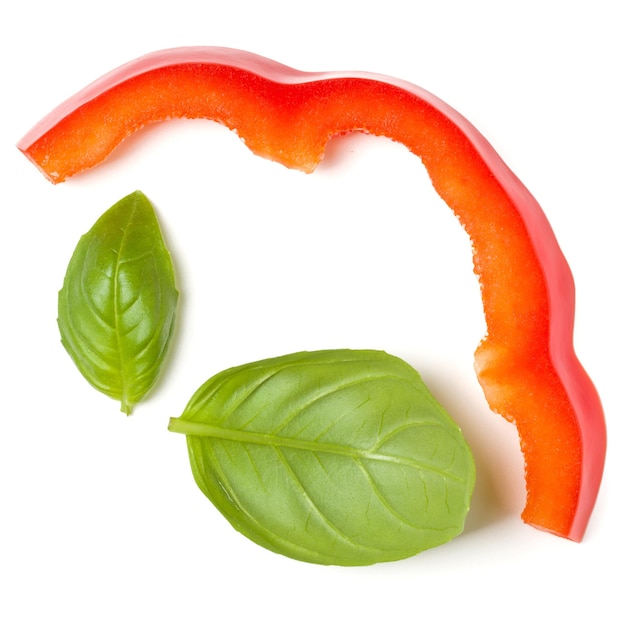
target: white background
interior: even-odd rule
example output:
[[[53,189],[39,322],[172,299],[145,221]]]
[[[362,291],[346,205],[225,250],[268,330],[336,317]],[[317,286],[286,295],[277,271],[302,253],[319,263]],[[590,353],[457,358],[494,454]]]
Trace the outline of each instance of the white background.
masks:
[[[625,373],[624,295],[625,47],[621,1],[386,0],[382,2],[319,0],[314,4],[280,0],[154,3],[111,0],[105,3],[24,1],[4,7],[0,33],[3,85],[0,148],[3,196],[1,226],[2,410],[0,420],[0,623],[12,626],[38,624],[90,625],[250,623],[303,624],[453,623],[463,618],[482,624],[623,623],[625,432],[622,393]],[[524,500],[523,465],[514,427],[489,411],[473,374],[473,352],[485,328],[466,235],[432,190],[418,160],[387,140],[356,136],[331,143],[326,161],[309,177],[252,156],[234,134],[206,121],[168,123],[136,135],[103,166],[54,187],[14,148],[18,139],[54,106],[102,74],[146,52],[181,45],[218,45],[250,50],[302,70],[365,70],[399,77],[426,88],[456,108],[481,130],[544,207],[578,283],[575,348],[603,398],[610,435],[604,484],[585,539],[580,545],[534,530],[518,519]],[[334,347],[380,348],[409,360],[463,429],[476,457],[479,478],[465,533],[448,544],[401,562],[358,568],[317,567],[272,554],[236,533],[196,488],[189,469],[184,437],[167,432],[168,418],[181,413],[189,397],[204,380],[225,367],[298,350]],[[69,258],[79,238],[110,205],[139,188],[154,202],[176,264],[182,296],[175,348],[159,386],[128,418],[83,380],[60,345],[56,323],[56,299]]]

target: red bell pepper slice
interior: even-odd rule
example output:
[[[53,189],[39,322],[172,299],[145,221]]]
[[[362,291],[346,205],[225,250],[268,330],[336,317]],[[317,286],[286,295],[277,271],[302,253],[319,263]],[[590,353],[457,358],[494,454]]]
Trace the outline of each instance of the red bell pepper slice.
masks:
[[[475,353],[476,372],[491,408],[517,425],[526,466],[527,503],[521,517],[529,524],[576,541],[581,541],[597,497],[604,465],[606,433],[602,407],[595,389],[573,350],[574,288],[571,272],[540,206],[480,133],[456,111],[432,95],[405,81],[366,73],[304,73],[249,53],[230,49],[204,47],[166,50],[148,55],[108,73],[53,111],[20,140],[18,147],[55,183],[99,163],[125,138],[147,124],[172,118],[208,118],[235,130],[254,153],[310,173],[322,159],[327,142],[334,136],[359,130],[401,142],[422,159],[437,192],[453,210],[471,238],[488,331]]]

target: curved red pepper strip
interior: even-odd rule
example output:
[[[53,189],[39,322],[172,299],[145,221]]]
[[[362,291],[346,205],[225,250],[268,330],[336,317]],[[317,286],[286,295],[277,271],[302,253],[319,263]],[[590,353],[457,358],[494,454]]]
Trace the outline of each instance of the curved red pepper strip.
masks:
[[[541,208],[484,138],[467,120],[431,94],[400,80],[364,73],[303,73],[246,52],[220,48],[181,48],[154,53],[114,70],[60,106],[30,131],[17,145],[54,183],[101,162],[123,139],[148,123],[179,117],[212,119],[236,130],[254,153],[309,173],[319,164],[330,137],[359,130],[401,142],[421,158],[438,193],[455,213],[472,240],[476,273],[480,280],[488,334],[476,351],[476,371],[491,408],[516,424],[526,464],[527,504],[522,516],[527,523],[579,542],[583,536],[600,487],[607,438],[601,404],[593,385],[573,351],[574,287],[570,271]]]

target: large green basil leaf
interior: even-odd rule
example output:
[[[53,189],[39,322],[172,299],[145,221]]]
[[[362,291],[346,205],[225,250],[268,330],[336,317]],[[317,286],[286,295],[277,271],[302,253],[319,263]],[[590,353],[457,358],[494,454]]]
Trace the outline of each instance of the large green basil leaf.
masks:
[[[87,381],[100,391],[121,402],[121,410],[129,414],[134,406],[153,386],[162,367],[172,333],[178,296],[172,262],[163,240],[159,224],[152,205],[143,193],[137,191],[125,197],[108,210],[80,240],[70,261],[58,301],[58,324],[64,346]]]
[[[288,355],[229,369],[208,380],[194,395],[180,417],[170,420],[170,431],[186,434],[193,475],[199,487],[237,530],[264,547],[295,559],[323,564],[362,565],[405,558],[450,540],[463,530],[476,475],[472,455],[458,427],[428,391],[417,372],[403,361],[380,351],[332,350]]]

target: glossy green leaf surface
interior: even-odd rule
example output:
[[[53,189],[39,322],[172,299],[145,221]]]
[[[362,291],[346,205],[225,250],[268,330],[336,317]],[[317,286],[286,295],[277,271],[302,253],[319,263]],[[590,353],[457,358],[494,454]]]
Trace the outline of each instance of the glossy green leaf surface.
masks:
[[[100,391],[121,402],[121,410],[129,414],[134,405],[152,388],[162,368],[173,330],[178,295],[171,256],[165,246],[153,206],[143,193],[137,191],[125,197],[109,209],[80,240],[70,261],[58,300],[58,324],[64,346],[87,381]]]
[[[459,429],[426,388],[417,372],[404,361],[380,351],[331,350],[298,353],[228,369],[211,378],[196,392],[180,417],[171,419],[169,429],[186,435],[193,474],[198,486],[237,530],[266,548],[295,559],[322,564],[362,565],[405,558],[450,540],[462,531],[475,481],[473,457]]]

